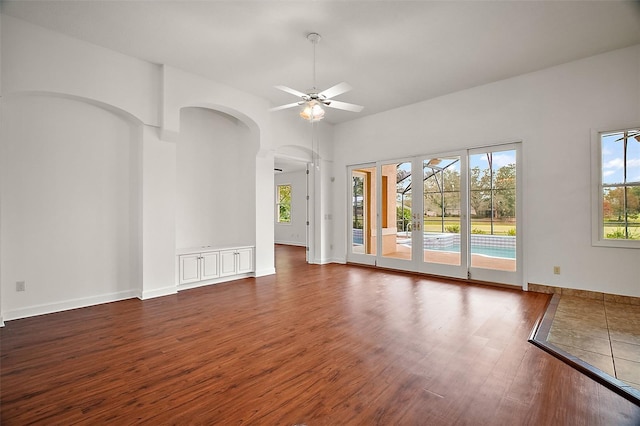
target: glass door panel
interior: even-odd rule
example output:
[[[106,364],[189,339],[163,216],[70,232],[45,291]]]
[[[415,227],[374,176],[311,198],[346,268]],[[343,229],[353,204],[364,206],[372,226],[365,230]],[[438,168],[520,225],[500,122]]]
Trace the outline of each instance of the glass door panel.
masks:
[[[351,192],[350,196],[351,200],[350,217],[350,248],[348,253],[349,259],[365,263],[374,264],[377,250],[376,239],[377,227],[376,214],[376,198],[377,196],[375,187],[377,172],[375,164],[366,166],[353,166],[350,171],[351,183]]]
[[[470,253],[470,270],[471,278],[519,285],[519,260],[517,255],[519,244],[517,237],[517,211],[519,207],[517,201],[517,158],[520,151],[514,146],[490,150],[473,150],[469,156],[469,181],[470,227],[469,231]]]
[[[409,160],[405,162],[381,164],[380,174],[380,229],[380,237],[379,246],[382,257],[406,260],[412,260],[412,230],[413,226],[412,219],[412,164]]]
[[[423,254],[424,262],[436,263],[461,266],[461,241],[460,237],[462,209],[460,188],[461,184],[460,165],[460,156],[429,158],[423,160],[423,209],[424,229]]]

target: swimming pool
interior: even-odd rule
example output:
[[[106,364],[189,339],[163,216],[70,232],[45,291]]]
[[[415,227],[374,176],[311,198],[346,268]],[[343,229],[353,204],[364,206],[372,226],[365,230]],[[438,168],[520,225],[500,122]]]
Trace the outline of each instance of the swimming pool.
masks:
[[[470,236],[471,242],[471,254],[507,259],[516,259],[516,242],[515,237],[511,236],[481,235],[474,234]],[[430,233],[424,232],[423,247],[425,251],[435,251],[455,253],[460,253],[460,235],[452,233]],[[412,244],[411,232],[398,232],[396,243],[410,248]],[[353,229],[352,245],[357,246],[363,244],[363,231],[360,229]]]
[[[472,245],[471,248],[471,254],[475,254],[493,257],[497,257],[511,259],[516,259],[515,247],[495,247]],[[450,246],[438,248],[431,248],[427,250],[460,253],[460,244],[456,244]]]

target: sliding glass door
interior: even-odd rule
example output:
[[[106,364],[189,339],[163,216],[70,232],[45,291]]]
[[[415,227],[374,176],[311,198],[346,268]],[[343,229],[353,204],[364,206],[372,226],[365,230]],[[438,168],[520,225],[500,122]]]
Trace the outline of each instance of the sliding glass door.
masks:
[[[517,285],[521,285],[521,257],[520,242],[517,237],[517,225],[520,214],[518,168],[519,144],[494,147],[374,163],[349,167],[351,204],[349,218],[350,244],[348,254],[348,261],[430,274]]]

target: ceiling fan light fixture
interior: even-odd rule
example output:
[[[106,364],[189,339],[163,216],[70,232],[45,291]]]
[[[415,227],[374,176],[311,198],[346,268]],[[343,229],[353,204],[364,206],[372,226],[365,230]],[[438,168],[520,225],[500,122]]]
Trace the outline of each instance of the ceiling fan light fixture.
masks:
[[[300,115],[302,118],[311,122],[315,122],[323,119],[325,112],[320,103],[316,100],[312,100],[302,104],[304,105]]]
[[[323,91],[316,90],[316,65],[315,48],[322,37],[317,33],[309,33],[306,38],[313,44],[313,88],[305,93],[286,86],[274,86],[278,89],[298,97],[302,100],[301,101],[270,108],[269,111],[275,111],[302,106],[302,109],[299,115],[304,119],[311,122],[315,122],[323,119],[325,112],[325,106],[330,108],[355,112],[362,112],[363,106],[353,104],[345,102],[337,101],[331,98],[352,90],[351,86],[345,82],[337,84]]]

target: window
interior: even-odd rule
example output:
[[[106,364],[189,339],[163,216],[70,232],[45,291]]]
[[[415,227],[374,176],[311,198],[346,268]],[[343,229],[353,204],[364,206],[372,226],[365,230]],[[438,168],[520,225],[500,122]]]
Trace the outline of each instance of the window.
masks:
[[[277,223],[291,223],[291,190],[292,188],[290,184],[285,184],[283,185],[277,185],[277,191],[276,198],[277,202],[276,206],[277,210]]]
[[[597,222],[593,228],[597,228],[597,236],[594,229],[594,244],[599,245],[622,247],[633,247],[640,248],[640,128],[632,128],[623,130],[597,133],[594,167],[598,172],[597,196],[593,197],[597,202],[597,213],[593,217]]]

